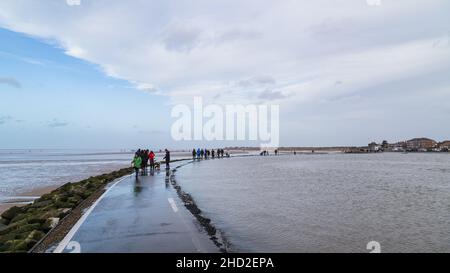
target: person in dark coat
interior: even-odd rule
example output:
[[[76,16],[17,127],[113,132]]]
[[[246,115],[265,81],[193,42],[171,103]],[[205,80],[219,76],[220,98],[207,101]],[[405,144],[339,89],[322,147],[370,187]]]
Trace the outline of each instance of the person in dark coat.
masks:
[[[166,169],[169,169],[170,167],[170,151],[167,149],[165,149],[165,155],[163,159],[165,159],[166,167]]]

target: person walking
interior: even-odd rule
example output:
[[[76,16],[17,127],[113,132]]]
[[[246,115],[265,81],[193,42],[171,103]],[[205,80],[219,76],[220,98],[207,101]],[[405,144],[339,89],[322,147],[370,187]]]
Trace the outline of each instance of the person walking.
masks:
[[[149,157],[149,151],[147,150],[143,150],[142,153],[142,157],[141,155],[142,161],[141,166],[142,170],[142,174],[145,175],[147,175],[147,169]]]
[[[170,151],[167,149],[165,149],[165,155],[163,159],[165,159],[166,167],[166,169],[170,169]]]
[[[199,147],[197,150],[197,159],[200,159],[200,156],[201,152]]]
[[[150,151],[149,155],[150,169],[153,170],[155,169],[155,163],[154,158],[155,160],[155,155],[153,151]]]
[[[197,159],[196,158],[196,153],[197,155],[195,148],[194,148],[192,152],[193,160]]]
[[[134,167],[135,171],[136,180],[138,177],[139,171],[141,167],[142,160],[140,155],[136,152],[134,157],[132,161],[132,166]]]

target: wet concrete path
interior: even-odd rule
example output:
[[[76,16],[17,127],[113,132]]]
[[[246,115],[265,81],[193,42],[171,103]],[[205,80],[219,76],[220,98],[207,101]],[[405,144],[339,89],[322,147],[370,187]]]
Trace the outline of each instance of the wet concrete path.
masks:
[[[219,252],[219,250],[209,238],[192,214],[186,209],[170,183],[168,173],[163,169],[147,176],[140,176],[137,181],[134,176],[125,177],[111,185],[107,191],[85,214],[72,229],[62,242],[56,248],[55,252],[81,252],[85,253],[100,252],[139,253],[144,252],[179,252],[186,253],[209,252]],[[172,165],[173,168],[185,163],[178,162]]]

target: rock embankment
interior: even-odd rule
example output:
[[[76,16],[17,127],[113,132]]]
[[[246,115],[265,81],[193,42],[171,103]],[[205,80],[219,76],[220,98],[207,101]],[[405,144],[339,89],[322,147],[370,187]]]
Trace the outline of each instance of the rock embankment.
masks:
[[[0,219],[0,252],[27,252],[47,234],[51,230],[58,225],[61,219],[67,216],[85,200],[114,180],[130,173],[133,168],[125,168],[120,170],[86,179],[75,183],[68,183],[53,191],[40,197],[31,204],[21,207],[13,207],[3,213]]]

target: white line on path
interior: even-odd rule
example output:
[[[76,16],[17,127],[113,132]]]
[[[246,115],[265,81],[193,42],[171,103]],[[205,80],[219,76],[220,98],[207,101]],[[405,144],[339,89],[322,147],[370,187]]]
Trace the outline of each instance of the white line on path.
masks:
[[[187,224],[185,217],[187,215],[183,215],[183,213],[178,213],[176,214],[185,227],[189,232],[191,236],[191,240],[193,244],[197,251],[198,252],[207,252],[199,241],[199,239],[197,235],[189,224]],[[175,202],[173,198],[168,198],[168,200],[171,205],[173,210],[177,213],[178,209]]]
[[[178,212],[178,209],[174,200],[172,199],[174,198],[168,198],[168,202],[169,202],[172,208],[175,213]]]
[[[93,210],[97,205],[104,197],[108,192],[120,182],[126,178],[128,178],[128,175],[127,175],[116,182],[105,191],[88,210],[78,221],[72,228],[69,232],[59,244],[57,248],[52,252],[55,253],[62,253],[70,242],[73,237],[78,230],[88,217]]]

